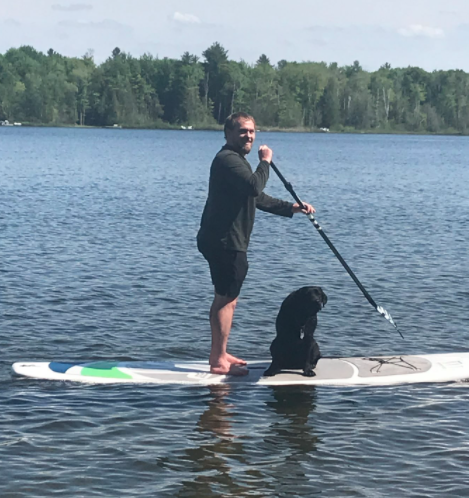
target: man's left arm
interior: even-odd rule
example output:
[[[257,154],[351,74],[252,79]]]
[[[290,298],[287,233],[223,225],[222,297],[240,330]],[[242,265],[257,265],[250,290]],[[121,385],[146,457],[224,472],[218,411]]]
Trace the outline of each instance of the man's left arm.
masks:
[[[316,212],[313,206],[304,202],[303,203],[306,209],[302,210],[298,204],[289,202],[272,197],[262,192],[260,195],[256,197],[256,208],[257,208],[263,211],[282,216],[288,217],[292,217],[294,213],[302,212],[306,214]]]
[[[274,198],[262,192],[259,196],[256,197],[256,208],[266,212],[282,216],[289,217],[293,217],[293,204],[289,202],[282,200]]]

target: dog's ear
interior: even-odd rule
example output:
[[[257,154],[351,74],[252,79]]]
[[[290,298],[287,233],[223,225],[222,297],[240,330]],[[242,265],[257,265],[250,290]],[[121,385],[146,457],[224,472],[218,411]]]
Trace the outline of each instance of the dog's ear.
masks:
[[[328,300],[327,296],[321,288],[321,296],[322,306],[323,308],[326,304]]]
[[[321,287],[312,287],[313,294],[320,305],[320,309],[322,309],[325,305],[326,304],[328,299],[327,296]]]

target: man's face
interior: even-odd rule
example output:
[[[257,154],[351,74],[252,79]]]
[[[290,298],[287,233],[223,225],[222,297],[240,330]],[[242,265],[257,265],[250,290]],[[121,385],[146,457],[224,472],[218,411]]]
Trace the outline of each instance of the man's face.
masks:
[[[236,121],[235,128],[232,130],[226,130],[226,138],[227,144],[234,147],[239,150],[241,154],[245,155],[250,153],[255,137],[255,124],[252,120],[244,119],[240,119]]]

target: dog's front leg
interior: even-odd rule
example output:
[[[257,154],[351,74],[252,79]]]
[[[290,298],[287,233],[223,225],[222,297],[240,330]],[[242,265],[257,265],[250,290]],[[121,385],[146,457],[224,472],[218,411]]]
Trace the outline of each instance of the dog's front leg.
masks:
[[[304,371],[305,376],[311,377],[316,375],[314,371],[321,356],[320,353],[319,347],[316,341],[313,339],[312,341],[313,343],[309,349],[309,354],[306,361]]]
[[[282,368],[280,364],[274,358],[271,364],[268,369],[264,372],[264,376],[273,376],[280,372]]]
[[[306,354],[306,359],[304,369],[304,375],[308,377],[312,377],[316,375],[314,369],[317,365],[320,358],[320,352],[319,347],[314,337],[314,332],[316,328],[317,322],[316,316],[313,316],[306,324],[304,330],[304,337],[303,341]]]
[[[316,364],[313,365],[313,359],[312,357],[313,345],[311,344],[306,347],[307,355],[306,360],[303,371],[305,376],[310,377],[312,377],[316,375],[314,371],[314,366],[315,368]],[[311,342],[306,340],[305,340],[305,342]],[[316,345],[317,347],[317,342]]]

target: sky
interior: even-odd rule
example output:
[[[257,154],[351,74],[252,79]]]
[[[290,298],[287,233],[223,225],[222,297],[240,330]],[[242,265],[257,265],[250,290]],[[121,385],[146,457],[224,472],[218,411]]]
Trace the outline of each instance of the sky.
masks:
[[[91,50],[97,63],[107,60],[115,46],[136,57],[146,53],[161,57],[178,58],[187,51],[202,58],[202,52],[214,42],[222,43],[230,59],[255,63],[261,54],[266,54],[274,65],[280,60],[336,62],[340,65],[350,65],[357,59],[365,70],[374,71],[387,62],[393,67],[418,66],[428,71],[469,68],[469,0],[157,0],[0,0],[0,53],[5,53],[9,48],[29,45],[44,52],[51,48],[64,55],[80,57]]]

